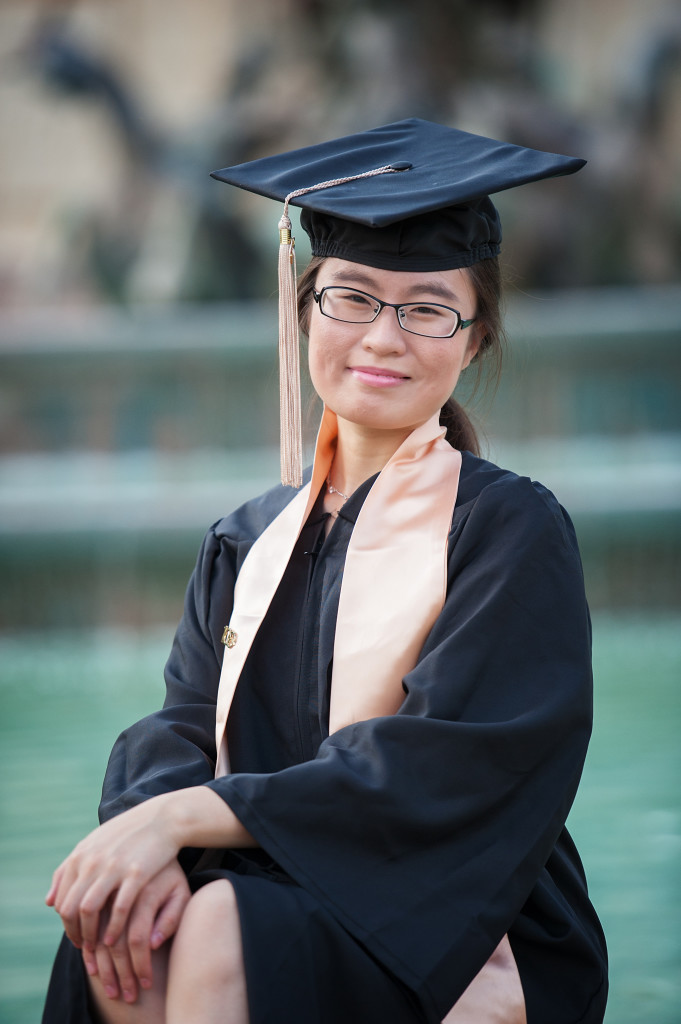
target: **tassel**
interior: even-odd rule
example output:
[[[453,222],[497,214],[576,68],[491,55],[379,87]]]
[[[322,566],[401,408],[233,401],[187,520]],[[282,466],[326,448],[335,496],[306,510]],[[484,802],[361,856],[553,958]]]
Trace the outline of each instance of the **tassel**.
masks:
[[[288,194],[284,201],[284,211],[278,226],[280,239],[279,254],[279,349],[280,371],[280,432],[281,476],[282,484],[298,488],[302,485],[302,443],[299,338],[297,300],[297,279],[295,253],[295,241],[291,233],[291,221],[288,215],[289,202],[308,193],[361,179],[383,174],[399,172],[411,169],[412,165],[406,162],[396,162],[353,175],[334,179],[298,189]]]
[[[297,301],[297,279],[295,253],[295,241],[291,233],[291,222],[286,211],[279,222],[280,245],[279,250],[279,352],[280,374],[280,448],[282,484],[298,488],[302,485],[302,441],[299,340]]]

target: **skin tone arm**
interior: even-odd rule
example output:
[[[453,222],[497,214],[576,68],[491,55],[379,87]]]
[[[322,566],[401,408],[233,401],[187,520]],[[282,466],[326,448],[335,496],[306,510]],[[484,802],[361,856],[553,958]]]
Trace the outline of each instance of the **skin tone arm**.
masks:
[[[180,848],[187,846],[206,848],[234,848],[255,847],[256,843],[227,804],[209,788],[198,786],[155,797],[106,822],[83,839],[55,871],[45,902],[60,914],[69,939],[82,950],[89,973],[96,973],[95,952],[103,930],[103,943],[107,948],[119,944],[133,913],[138,935],[132,954],[135,972],[144,988],[151,984],[151,950],[159,947],[176,929],[189,894],[176,861]],[[159,909],[169,904],[176,910],[157,916]]]

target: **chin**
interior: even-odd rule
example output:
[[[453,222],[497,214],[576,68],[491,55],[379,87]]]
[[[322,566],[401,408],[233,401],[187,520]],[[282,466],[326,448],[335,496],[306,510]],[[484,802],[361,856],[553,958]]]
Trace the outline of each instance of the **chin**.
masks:
[[[344,411],[340,410],[336,412],[339,418],[352,423],[356,426],[371,431],[384,431],[388,433],[402,433],[406,436],[414,429],[431,417],[430,413],[421,417],[414,418],[387,414],[383,411],[364,411],[350,410]]]

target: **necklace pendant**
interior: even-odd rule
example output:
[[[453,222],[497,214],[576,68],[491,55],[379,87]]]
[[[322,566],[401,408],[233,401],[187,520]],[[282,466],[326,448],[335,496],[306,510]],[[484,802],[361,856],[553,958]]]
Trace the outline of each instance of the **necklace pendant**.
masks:
[[[329,494],[336,494],[343,499],[344,504],[348,500],[350,496],[345,494],[337,488],[331,483],[330,473],[326,481]]]

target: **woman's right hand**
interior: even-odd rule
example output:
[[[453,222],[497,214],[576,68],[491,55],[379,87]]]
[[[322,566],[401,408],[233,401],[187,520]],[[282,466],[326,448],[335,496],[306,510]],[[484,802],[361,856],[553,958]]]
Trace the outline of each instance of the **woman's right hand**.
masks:
[[[183,871],[176,859],[168,865],[149,881],[137,898],[124,931],[113,945],[105,945],[102,940],[108,921],[108,914],[103,915],[100,931],[100,939],[94,948],[84,945],[82,951],[85,968],[90,976],[98,975],[108,998],[122,998],[128,1003],[135,1003],[140,988],[147,989],[152,986],[152,952],[158,949],[175,934],[191,894]]]

